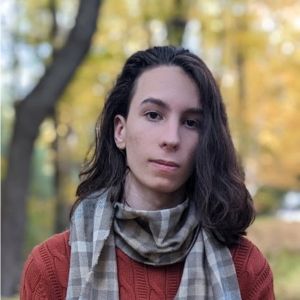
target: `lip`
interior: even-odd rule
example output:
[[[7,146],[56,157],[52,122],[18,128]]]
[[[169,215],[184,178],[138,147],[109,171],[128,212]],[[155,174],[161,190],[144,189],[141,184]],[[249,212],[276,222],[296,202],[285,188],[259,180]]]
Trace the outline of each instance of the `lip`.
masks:
[[[176,162],[163,160],[158,159],[160,160],[149,160],[150,162],[160,169],[166,171],[172,171],[179,168],[179,166]]]

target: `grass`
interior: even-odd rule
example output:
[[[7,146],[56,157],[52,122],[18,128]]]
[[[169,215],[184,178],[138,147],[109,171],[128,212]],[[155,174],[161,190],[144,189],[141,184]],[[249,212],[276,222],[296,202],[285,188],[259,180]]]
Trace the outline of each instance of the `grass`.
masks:
[[[300,222],[289,223],[270,217],[259,217],[256,221],[250,228],[247,236],[257,245],[267,258],[271,266],[274,277],[274,286],[276,298],[278,300],[295,300],[299,299],[300,291],[299,278],[300,280]]]
[[[278,295],[278,299],[293,300],[299,299],[300,291],[299,283],[300,273],[300,257],[299,253],[295,253],[286,251],[282,251],[282,252],[273,256],[270,261],[274,272],[276,294]]]

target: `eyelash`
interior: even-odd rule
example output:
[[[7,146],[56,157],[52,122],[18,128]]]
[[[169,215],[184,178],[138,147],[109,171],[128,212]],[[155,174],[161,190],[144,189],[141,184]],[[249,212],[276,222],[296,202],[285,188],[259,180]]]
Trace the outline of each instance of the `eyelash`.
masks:
[[[149,121],[155,122],[159,121],[163,119],[163,117],[161,113],[154,111],[149,111],[144,114]],[[183,123],[187,128],[192,129],[198,129],[201,127],[201,123],[199,120],[195,119],[185,119],[183,122]],[[188,125],[188,122],[191,122],[189,121],[193,122],[193,125]]]
[[[201,126],[201,124],[199,120],[189,119],[185,120],[184,122],[188,128],[193,129],[199,129]],[[187,124],[187,122],[188,122],[191,121],[195,124],[193,125],[192,126]]]
[[[163,119],[161,118],[163,118],[161,114],[155,111],[149,111],[145,113],[145,117],[146,116],[148,120],[153,121],[158,121]],[[158,120],[156,117],[159,117]],[[154,116],[152,115],[155,115],[155,118]]]

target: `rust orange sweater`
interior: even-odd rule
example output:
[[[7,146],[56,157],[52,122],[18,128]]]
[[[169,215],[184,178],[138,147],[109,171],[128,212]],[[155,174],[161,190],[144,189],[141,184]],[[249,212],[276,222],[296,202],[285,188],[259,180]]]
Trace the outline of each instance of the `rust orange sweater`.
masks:
[[[22,278],[20,290],[21,300],[38,299],[51,299],[56,300],[65,299],[67,287],[70,256],[70,247],[68,243],[69,235],[69,231],[64,232],[53,236],[41,244],[35,247],[25,263]],[[122,300],[150,300],[173,299],[176,293],[180,283],[183,267],[183,263],[179,263],[166,267],[156,267],[148,266],[134,261],[119,249],[116,249],[120,298]],[[241,293],[243,300],[271,300],[275,299],[273,291],[273,278],[271,270],[266,260],[256,246],[252,244],[248,239],[242,238],[239,245],[231,249],[232,256],[236,270]]]

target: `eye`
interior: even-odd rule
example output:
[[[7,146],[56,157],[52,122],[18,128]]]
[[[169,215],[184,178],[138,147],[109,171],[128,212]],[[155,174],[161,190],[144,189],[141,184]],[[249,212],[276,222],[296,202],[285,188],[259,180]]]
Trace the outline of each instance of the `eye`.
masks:
[[[148,120],[153,121],[158,121],[162,119],[161,113],[160,115],[158,112],[152,111],[148,111],[150,112],[146,112],[145,115],[146,116]]]
[[[201,121],[192,119],[188,119],[184,121],[185,125],[187,128],[196,129],[200,128],[200,122]]]

